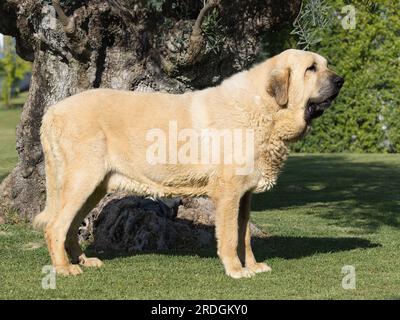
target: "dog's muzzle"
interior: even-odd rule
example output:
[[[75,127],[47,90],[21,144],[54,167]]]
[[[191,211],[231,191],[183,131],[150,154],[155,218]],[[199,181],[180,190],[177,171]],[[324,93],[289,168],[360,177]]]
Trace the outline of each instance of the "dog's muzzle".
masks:
[[[333,80],[333,82],[335,86],[335,93],[331,96],[325,100],[317,103],[309,101],[306,107],[305,114],[305,119],[307,123],[310,123],[312,120],[321,116],[327,108],[329,108],[333,101],[338,95],[340,91],[340,90],[344,83],[344,79],[342,77],[336,76]]]

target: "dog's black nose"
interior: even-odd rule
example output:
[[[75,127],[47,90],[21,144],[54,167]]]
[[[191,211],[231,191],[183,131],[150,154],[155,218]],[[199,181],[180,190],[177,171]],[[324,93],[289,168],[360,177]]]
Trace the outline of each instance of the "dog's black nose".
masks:
[[[341,76],[336,76],[334,80],[334,82],[339,89],[343,86],[344,82],[344,78],[340,77]]]

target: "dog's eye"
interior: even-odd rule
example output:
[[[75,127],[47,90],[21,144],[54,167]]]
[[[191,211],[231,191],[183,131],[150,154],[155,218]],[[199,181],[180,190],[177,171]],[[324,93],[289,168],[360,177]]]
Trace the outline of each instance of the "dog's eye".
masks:
[[[317,70],[316,64],[311,65],[310,67],[308,67],[306,71],[314,72],[318,71]]]

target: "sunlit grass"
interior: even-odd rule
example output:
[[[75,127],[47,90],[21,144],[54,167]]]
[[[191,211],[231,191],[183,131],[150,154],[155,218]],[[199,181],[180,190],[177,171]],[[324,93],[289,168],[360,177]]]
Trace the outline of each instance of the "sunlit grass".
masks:
[[[0,225],[0,299],[20,298],[33,299],[80,299],[91,298],[114,299],[268,299],[288,298],[293,299],[336,299],[399,298],[400,286],[400,209],[400,155],[344,155],[334,154],[330,155],[295,155],[290,158],[275,189],[270,192],[254,196],[252,220],[271,235],[268,240],[255,240],[255,253],[259,260],[266,261],[273,267],[272,273],[258,275],[252,279],[233,280],[225,276],[214,247],[199,251],[154,253],[122,256],[104,259],[104,267],[98,270],[86,269],[84,275],[69,278],[57,277],[57,290],[44,290],[41,286],[43,266],[49,264],[49,257],[41,234],[32,230],[29,225]],[[0,111],[0,180],[11,171],[17,160],[15,148],[15,128],[20,116],[21,108]],[[356,269],[356,290],[344,290],[340,284],[344,275],[340,271],[344,265],[353,265]]]
[[[20,108],[14,108],[9,110],[5,110],[0,107],[0,180],[15,166],[17,159],[16,145],[15,140],[16,126],[19,120],[22,109]]]
[[[255,240],[255,254],[259,260],[268,262],[274,271],[267,274],[260,274],[250,279],[234,280],[225,276],[214,247],[199,251],[153,253],[121,256],[104,259],[105,265],[99,270],[86,269],[83,275],[75,277],[57,277],[57,290],[44,290],[41,286],[43,266],[49,264],[49,257],[41,234],[32,230],[28,225],[4,225],[0,227],[0,299],[20,298],[34,299],[189,299],[391,299],[400,297],[400,226],[399,222],[400,156],[396,155],[297,155],[290,158],[276,188],[271,192],[254,196],[252,220],[271,235],[268,240]],[[356,268],[356,290],[346,290],[342,288],[342,268],[345,264]]]

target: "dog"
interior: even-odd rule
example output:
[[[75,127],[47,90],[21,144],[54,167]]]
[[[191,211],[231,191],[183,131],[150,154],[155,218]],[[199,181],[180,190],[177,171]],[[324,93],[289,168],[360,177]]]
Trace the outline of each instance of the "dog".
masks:
[[[249,221],[251,193],[269,190],[276,182],[279,171],[288,155],[288,145],[302,137],[314,119],[322,115],[339,93],[345,80],[327,68],[327,59],[315,53],[290,49],[227,79],[218,86],[182,94],[132,92],[110,89],[95,89],[76,94],[50,107],[44,115],[41,128],[41,141],[44,152],[47,196],[45,209],[34,220],[34,225],[45,230],[45,238],[54,268],[58,274],[75,275],[82,273],[80,266],[99,267],[103,263],[97,258],[89,258],[82,252],[77,239],[78,228],[85,217],[106,193],[122,189],[140,195],[165,196],[208,196],[213,202],[216,209],[215,230],[217,242],[217,252],[228,276],[235,278],[250,277],[257,273],[272,270],[266,263],[256,261],[251,248]],[[228,136],[242,146],[249,142],[248,153],[241,157],[231,157],[235,150],[225,156],[230,161],[222,161],[220,157],[224,152],[217,148],[219,144],[206,145],[205,151],[218,150],[213,154],[217,161],[207,161],[207,156],[199,155],[195,147],[204,142],[203,132],[213,132],[224,138]],[[171,133],[175,139],[160,141]],[[185,142],[184,136],[193,138],[190,143]],[[192,151],[196,156],[186,157]]]

